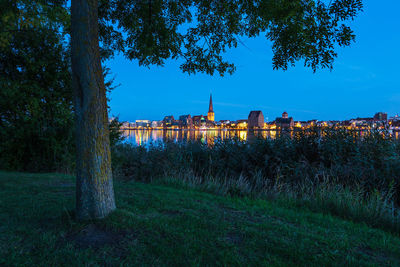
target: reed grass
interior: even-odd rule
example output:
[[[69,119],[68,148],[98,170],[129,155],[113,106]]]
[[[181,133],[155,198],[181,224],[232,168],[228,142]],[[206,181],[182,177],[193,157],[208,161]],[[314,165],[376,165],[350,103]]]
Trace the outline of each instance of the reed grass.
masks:
[[[308,131],[297,132],[292,136],[278,135],[276,139],[257,139],[246,142],[237,139],[223,140],[215,140],[212,145],[196,141],[181,143],[168,142],[161,144],[152,144],[148,147],[138,147],[127,144],[117,145],[113,152],[113,160],[115,176],[127,180],[173,184],[177,186],[193,187],[220,195],[270,199],[293,206],[331,214],[394,232],[400,233],[399,191],[400,181],[400,146],[398,141],[393,139],[384,131],[370,131],[361,137],[351,131],[327,129],[312,129]]]

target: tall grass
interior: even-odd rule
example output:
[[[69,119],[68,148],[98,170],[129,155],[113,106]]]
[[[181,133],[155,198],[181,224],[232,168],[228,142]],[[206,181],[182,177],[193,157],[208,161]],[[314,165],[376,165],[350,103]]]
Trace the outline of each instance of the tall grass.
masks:
[[[280,135],[275,139],[257,139],[247,142],[243,142],[237,139],[225,140],[216,140],[212,145],[194,141],[179,143],[170,142],[151,145],[147,148],[125,144],[117,145],[113,152],[113,163],[116,176],[123,178],[149,182],[156,180],[165,183],[171,183],[198,188],[218,194],[272,199],[321,212],[326,212],[356,221],[400,233],[399,201],[400,197],[400,144],[385,132],[371,131],[360,137],[356,133],[344,130],[320,129],[312,129],[308,131],[296,132],[292,136]]]

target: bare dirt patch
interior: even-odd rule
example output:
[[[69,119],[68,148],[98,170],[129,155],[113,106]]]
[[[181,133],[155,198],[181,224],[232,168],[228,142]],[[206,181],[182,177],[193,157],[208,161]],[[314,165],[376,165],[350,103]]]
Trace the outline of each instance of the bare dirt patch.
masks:
[[[94,224],[90,224],[81,230],[77,232],[67,234],[66,240],[74,243],[77,248],[84,248],[82,249],[91,248],[98,249],[107,246],[118,246],[124,238],[126,233],[122,232],[116,232],[104,229]]]
[[[167,216],[172,217],[178,216],[183,214],[183,212],[178,210],[162,210],[160,213]]]
[[[356,251],[360,254],[367,256],[375,261],[379,262],[384,265],[384,264],[388,264],[390,262],[395,262],[393,257],[382,251],[376,250],[368,246],[358,246],[360,247],[356,247]]]
[[[227,233],[225,238],[226,242],[227,242],[236,246],[238,246],[242,244],[244,240],[244,238],[243,234],[237,231],[231,231]]]

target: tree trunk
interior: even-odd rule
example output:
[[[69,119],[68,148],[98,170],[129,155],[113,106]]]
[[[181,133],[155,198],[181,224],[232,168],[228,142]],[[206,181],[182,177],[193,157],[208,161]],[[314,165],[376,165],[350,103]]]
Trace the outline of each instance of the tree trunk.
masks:
[[[77,177],[76,184],[76,214],[78,220],[98,219],[103,218],[116,208],[115,204],[112,177],[107,105],[106,94],[99,50],[98,25],[98,0],[72,0],[71,7],[71,26],[72,72],[76,121],[77,158],[76,173]]]

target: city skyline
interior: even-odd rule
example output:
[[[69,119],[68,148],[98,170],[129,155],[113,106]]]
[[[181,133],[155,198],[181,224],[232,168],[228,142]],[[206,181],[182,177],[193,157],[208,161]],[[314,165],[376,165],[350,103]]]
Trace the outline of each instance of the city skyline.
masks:
[[[107,63],[116,78],[116,84],[122,84],[111,93],[111,115],[118,115],[123,120],[149,119],[154,120],[160,119],[166,114],[204,114],[204,107],[209,103],[207,98],[212,90],[214,101],[215,120],[246,118],[250,110],[262,110],[266,118],[271,121],[285,110],[300,120],[316,119],[323,120],[342,120],[354,117],[368,117],[379,111],[387,112],[390,117],[400,112],[400,83],[397,64],[400,60],[400,55],[390,51],[396,51],[400,38],[398,30],[399,22],[394,11],[400,9],[400,2],[390,0],[392,9],[373,0],[367,0],[363,11],[352,24],[356,35],[356,42],[349,47],[338,49],[338,57],[335,62],[333,71],[320,70],[314,75],[310,69],[303,68],[301,61],[286,71],[272,71],[272,52],[269,43],[262,37],[254,39],[241,39],[238,48],[229,50],[226,57],[236,64],[237,70],[232,76],[228,75],[224,77],[215,76],[211,77],[203,74],[189,75],[182,73],[179,67],[179,61],[168,60],[164,67],[139,67],[136,61],[130,62],[119,56]]]
[[[207,114],[192,114],[188,113],[177,115],[169,114],[164,116],[162,120],[158,119],[156,120],[142,119],[131,121],[122,121],[118,118],[122,125],[121,130],[145,129],[182,130],[225,130],[229,129],[244,130],[279,130],[286,129],[284,130],[304,129],[317,127],[322,128],[333,128],[337,129],[342,128],[353,130],[388,129],[392,131],[396,131],[400,130],[400,115],[390,116],[385,112],[375,112],[374,116],[354,117],[341,120],[320,120],[316,119],[304,120],[300,120],[292,117],[285,111],[279,116],[272,120],[265,119],[263,112],[260,110],[251,110],[246,119],[225,119],[215,120],[215,115],[213,107],[212,93],[210,95]],[[110,121],[115,120],[115,117],[111,117]]]
[[[247,116],[240,118],[226,119],[228,118],[221,118],[215,119],[214,104],[211,92],[208,104],[207,102],[208,107],[207,111],[197,113],[185,112],[181,114],[163,114],[160,118],[154,119],[144,118],[140,118],[132,120],[123,120],[118,116],[110,116],[110,121],[117,117],[120,121],[125,122],[146,121],[150,122],[163,121],[167,117],[178,118],[182,116],[204,117],[208,121],[214,122],[229,121],[247,120],[248,118]],[[347,121],[359,119],[371,118],[375,115],[380,114],[386,114],[387,119],[391,118],[398,120],[400,115],[396,114],[389,114],[384,111],[377,111],[368,115],[364,116],[354,116],[342,119],[332,119],[322,120],[317,118],[301,119],[295,118],[294,122],[295,121],[304,121],[302,122],[311,121],[318,121],[322,122],[335,121]],[[285,115],[287,119],[288,114],[286,110],[282,110],[280,114],[273,118],[263,117],[263,121],[267,123],[273,122],[278,118]],[[264,112],[261,110],[248,110],[248,117],[253,112]],[[198,101],[202,104],[203,102]]]

